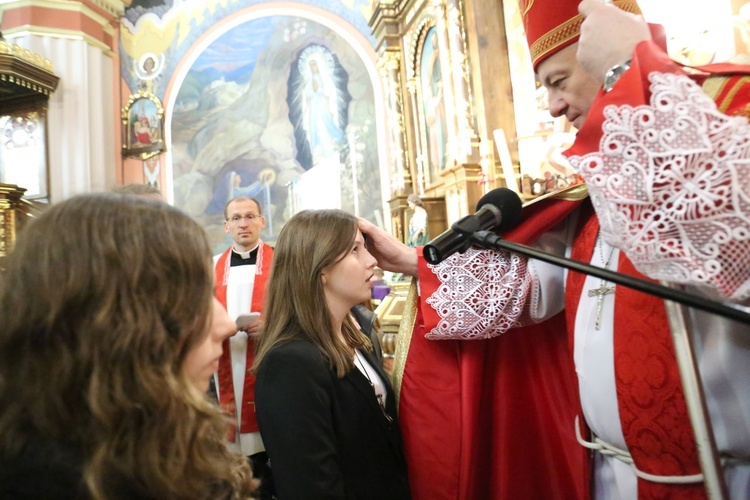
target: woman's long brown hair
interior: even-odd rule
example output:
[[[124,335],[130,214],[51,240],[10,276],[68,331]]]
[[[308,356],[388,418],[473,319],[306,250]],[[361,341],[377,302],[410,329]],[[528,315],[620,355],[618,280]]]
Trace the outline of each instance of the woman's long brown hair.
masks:
[[[209,244],[201,227],[186,215],[162,202],[111,193],[75,197],[52,207],[22,231],[0,283],[0,448],[1,459],[12,461],[30,441],[62,443],[80,452],[84,482],[92,498],[116,498],[118,486],[133,487],[155,498],[232,498],[249,496],[252,486],[251,473],[243,457],[231,455],[224,441],[226,417],[193,386],[181,369],[187,353],[207,336],[211,310],[213,274]]]

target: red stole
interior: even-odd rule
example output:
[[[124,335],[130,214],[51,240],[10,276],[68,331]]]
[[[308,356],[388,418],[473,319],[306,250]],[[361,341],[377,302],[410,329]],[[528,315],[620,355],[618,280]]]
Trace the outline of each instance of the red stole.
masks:
[[[701,470],[689,416],[683,393],[675,354],[664,306],[662,300],[617,284],[615,291],[614,358],[618,405],[624,437],[637,468],[646,473],[657,475],[686,475],[699,474]],[[638,498],[683,498],[692,499],[707,498],[703,483],[666,485],[638,479]],[[573,247],[572,259],[587,263],[591,261],[600,224],[589,206],[581,214],[582,218]],[[575,319],[586,275],[570,271],[566,285],[566,313],[571,346],[574,338]],[[648,280],[637,271],[625,255],[621,251],[618,267],[619,272]]]
[[[258,432],[258,426],[255,414],[254,389],[256,378],[249,371],[254,359],[254,352],[252,339],[248,339],[248,347],[246,351],[246,372],[244,380],[240,433]],[[231,362],[231,353],[228,338],[223,343],[223,351],[219,360],[218,379],[220,405],[233,416],[236,422],[236,409]],[[267,281],[270,274],[273,252],[273,248],[260,241],[256,263],[256,271],[251,302],[251,311],[263,312],[263,303]],[[215,288],[216,297],[226,310],[227,304],[227,283],[231,258],[231,246],[218,259],[215,266],[216,283]],[[235,441],[235,430],[233,426],[228,433],[231,441]]]

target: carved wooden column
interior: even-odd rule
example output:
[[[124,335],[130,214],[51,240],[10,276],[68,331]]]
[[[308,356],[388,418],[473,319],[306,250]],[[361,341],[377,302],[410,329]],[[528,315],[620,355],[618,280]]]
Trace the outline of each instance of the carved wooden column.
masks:
[[[474,164],[478,162],[478,139],[475,129],[475,124],[472,94],[470,84],[470,75],[464,20],[462,12],[462,2],[458,0],[453,0],[445,7],[447,27],[448,43],[451,62],[449,72],[452,77],[456,128],[456,134],[451,148],[458,163],[470,163]]]
[[[56,202],[82,192],[106,190],[115,184],[120,168],[119,124],[114,113],[120,106],[119,86],[120,62],[118,51],[120,20],[131,0],[31,0],[3,2],[3,34],[7,40],[53,61],[56,73],[60,78],[60,88],[49,100],[48,125],[51,132],[49,137],[50,201]]]
[[[467,50],[466,55],[471,63],[467,66],[476,131],[480,145],[480,155],[486,191],[496,187],[504,182],[504,177],[499,174],[500,168],[498,152],[494,142],[493,131],[502,129],[506,136],[512,138],[516,136],[516,127],[511,82],[509,52],[505,19],[507,9],[514,7],[509,3],[503,3],[498,0],[481,2],[470,0],[458,0],[462,7],[464,32]],[[518,161],[518,148],[516,143],[512,141],[506,143],[503,137],[503,148],[507,145],[509,151],[510,163]]]
[[[455,100],[454,79],[446,75],[446,73],[450,74],[453,69],[453,58],[449,48],[449,41],[447,13],[447,7],[444,0],[432,0],[432,6],[435,12],[436,28],[438,39],[440,62],[443,74],[444,103],[447,120],[447,131],[449,139],[446,144],[446,169],[459,162],[461,156],[457,141],[458,134],[455,105]]]
[[[403,114],[403,101],[400,68],[400,50],[388,48],[380,52],[378,66],[386,98],[386,121],[388,129],[389,145],[388,143],[391,179],[391,190],[393,194],[402,194],[412,192],[413,186],[408,157],[406,153],[406,143]]]
[[[420,133],[415,138],[416,148],[416,152],[413,172],[414,184],[414,192],[422,196],[428,181],[428,176],[429,168],[427,156],[425,152],[427,146],[424,142],[424,138]],[[412,113],[416,113],[419,105],[419,83],[414,75],[413,69],[406,83],[406,88],[409,94],[409,102]]]

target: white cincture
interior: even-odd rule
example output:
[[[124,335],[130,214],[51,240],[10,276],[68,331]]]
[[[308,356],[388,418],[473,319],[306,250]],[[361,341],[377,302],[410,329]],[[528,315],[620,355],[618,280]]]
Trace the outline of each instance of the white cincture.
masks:
[[[579,422],[577,415],[575,419],[576,438],[579,444],[584,447],[600,453],[606,456],[610,456],[630,466],[637,477],[654,483],[669,484],[690,484],[703,482],[703,474],[699,474],[680,476],[663,476],[650,474],[639,470],[636,466],[631,455],[627,452],[607,443],[594,435],[593,442],[585,441],[580,433]]]

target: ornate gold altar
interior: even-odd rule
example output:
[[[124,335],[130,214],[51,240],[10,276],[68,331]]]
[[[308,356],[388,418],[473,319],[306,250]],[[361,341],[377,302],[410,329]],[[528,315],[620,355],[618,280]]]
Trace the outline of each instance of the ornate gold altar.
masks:
[[[26,220],[38,212],[48,199],[47,120],[47,104],[50,96],[57,86],[59,79],[53,72],[51,61],[17,45],[7,43],[0,34],[0,135],[3,139],[0,143],[0,270],[5,257],[12,248],[17,232]]]

